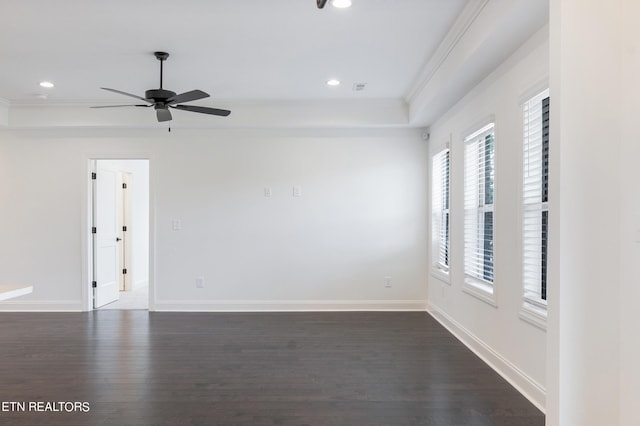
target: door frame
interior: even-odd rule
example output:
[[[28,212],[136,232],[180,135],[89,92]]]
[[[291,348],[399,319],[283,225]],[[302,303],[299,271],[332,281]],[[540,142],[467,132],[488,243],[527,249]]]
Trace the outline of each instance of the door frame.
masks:
[[[97,160],[147,160],[149,164],[149,267],[148,275],[149,279],[149,311],[155,311],[156,267],[156,261],[155,257],[156,249],[155,244],[156,236],[155,213],[155,162],[152,153],[145,152],[136,154],[124,153],[86,153],[82,155],[82,166],[81,187],[82,195],[81,218],[81,242],[82,270],[81,289],[82,311],[93,311],[93,290],[92,286],[93,272],[92,235],[91,231],[93,210],[92,195],[92,161]]]
[[[118,190],[121,203],[118,213],[118,226],[121,230],[123,226],[131,226],[132,221],[131,218],[132,214],[131,197],[132,173],[127,171],[120,171],[118,178],[120,184],[126,185],[126,188],[119,185]],[[121,251],[119,255],[120,263],[121,267],[119,271],[119,280],[118,284],[120,291],[129,291],[133,290],[133,285],[130,274],[124,274],[122,269],[127,268],[131,265],[132,257],[131,253],[132,249],[132,240],[129,232],[122,232],[122,242]]]

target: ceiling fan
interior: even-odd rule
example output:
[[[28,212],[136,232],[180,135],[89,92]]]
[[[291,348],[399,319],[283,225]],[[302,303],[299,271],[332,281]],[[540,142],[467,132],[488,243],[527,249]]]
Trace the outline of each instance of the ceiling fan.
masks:
[[[158,122],[163,122],[172,120],[172,116],[169,108],[212,115],[223,116],[227,116],[232,112],[228,110],[198,106],[188,105],[179,105],[179,104],[206,98],[211,96],[202,90],[194,90],[179,94],[172,91],[163,89],[163,62],[169,57],[169,53],[163,52],[154,52],[155,57],[160,61],[160,88],[147,90],[144,97],[138,96],[133,94],[110,88],[101,87],[101,89],[135,98],[145,102],[145,104],[95,106],[91,108],[131,107],[155,107]]]

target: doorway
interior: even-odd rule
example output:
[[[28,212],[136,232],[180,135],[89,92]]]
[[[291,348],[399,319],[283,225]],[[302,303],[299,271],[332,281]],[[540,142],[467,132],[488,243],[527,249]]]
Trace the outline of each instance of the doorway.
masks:
[[[91,261],[91,304],[93,309],[149,309],[149,303],[149,179],[149,160],[117,159],[91,160],[91,215],[91,240],[89,257]]]

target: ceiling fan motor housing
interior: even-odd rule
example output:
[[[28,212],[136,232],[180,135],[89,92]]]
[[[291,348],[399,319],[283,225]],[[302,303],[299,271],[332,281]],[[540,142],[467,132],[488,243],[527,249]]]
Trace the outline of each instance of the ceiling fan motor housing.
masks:
[[[164,103],[170,98],[175,97],[176,93],[172,91],[163,89],[153,89],[145,91],[145,98],[154,101],[154,103]]]

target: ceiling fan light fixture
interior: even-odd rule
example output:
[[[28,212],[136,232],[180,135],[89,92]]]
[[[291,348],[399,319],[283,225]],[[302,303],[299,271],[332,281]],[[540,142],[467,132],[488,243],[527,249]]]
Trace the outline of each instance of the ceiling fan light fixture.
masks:
[[[53,88],[54,86],[54,84],[48,81],[43,81],[39,83],[40,86],[44,88]]]
[[[352,6],[352,1],[350,0],[333,0],[332,3],[333,6],[337,8],[348,8]]]

